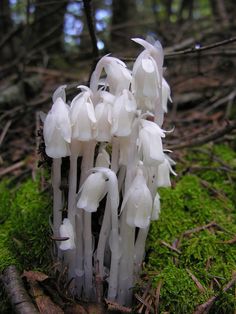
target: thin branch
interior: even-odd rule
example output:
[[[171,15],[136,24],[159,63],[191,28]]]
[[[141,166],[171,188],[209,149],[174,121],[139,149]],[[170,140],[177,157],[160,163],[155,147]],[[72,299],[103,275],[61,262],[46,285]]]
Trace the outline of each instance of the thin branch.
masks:
[[[195,53],[199,53],[203,51],[212,49],[220,46],[224,46],[234,42],[236,42],[236,36],[229,39],[218,42],[201,47],[194,47],[190,48],[180,51],[169,53],[168,53],[164,56],[169,57],[180,55],[183,55]]]
[[[181,251],[178,249],[172,246],[164,241],[161,241],[160,243],[168,248],[173,251],[179,254],[181,254]]]
[[[197,307],[193,314],[203,314],[207,312],[218,298],[220,296],[220,292],[219,294],[212,296],[209,300],[202,304]],[[233,287],[236,281],[236,274],[234,274],[232,279],[228,282],[222,290],[223,292],[227,292],[231,287]]]
[[[8,121],[4,127],[4,128],[0,136],[0,146],[1,146],[6,135],[8,130],[11,125],[12,121],[10,121],[12,120]]]
[[[99,56],[99,51],[97,45],[97,40],[95,32],[94,22],[93,20],[91,4],[91,0],[83,0],[85,13],[86,15],[87,23],[91,40],[93,48],[93,53],[94,59],[98,58]]]
[[[235,121],[229,122],[227,123],[226,127],[224,127],[208,135],[206,135],[191,141],[187,141],[180,144],[172,145],[168,146],[169,149],[180,149],[188,147],[193,147],[202,145],[211,141],[213,141],[231,132],[235,129],[236,129],[236,119]]]
[[[2,280],[6,291],[8,295],[13,308],[15,313],[22,314],[39,314],[32,302],[23,285],[23,283],[17,270],[15,266],[8,266],[4,271],[2,276]]]

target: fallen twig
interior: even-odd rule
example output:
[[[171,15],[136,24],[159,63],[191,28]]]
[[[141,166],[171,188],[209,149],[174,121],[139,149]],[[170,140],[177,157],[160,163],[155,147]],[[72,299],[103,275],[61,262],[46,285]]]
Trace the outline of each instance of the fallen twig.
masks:
[[[26,162],[24,161],[20,161],[6,168],[1,170],[0,173],[0,177],[5,175],[18,169],[24,166]]]
[[[236,129],[236,120],[229,123],[224,127],[220,129],[215,132],[211,133],[211,134],[200,137],[195,140],[183,142],[184,143],[173,145],[169,145],[168,148],[172,150],[186,148],[186,147],[190,147],[199,146],[209,142],[217,139],[224,136],[225,134],[229,133],[235,129]]]
[[[206,290],[196,277],[189,269],[186,269],[188,273],[196,285],[200,292],[204,293]]]
[[[181,254],[181,251],[175,247],[172,246],[164,241],[160,241],[160,243],[168,248],[173,251],[179,254]]]
[[[144,299],[136,293],[134,295],[137,300],[141,303],[144,304],[149,311],[149,312],[154,313],[154,311],[153,307],[149,304],[147,300]]]
[[[227,231],[216,223],[216,222],[213,221],[205,225],[201,226],[185,231],[182,235],[183,236],[188,236],[192,234],[193,233],[200,232],[200,231],[208,229],[214,227],[219,229],[223,231]]]
[[[13,308],[15,313],[22,314],[39,314],[39,313],[33,304],[23,285],[23,283],[17,270],[15,266],[8,266],[4,271],[2,276],[2,280],[6,291],[8,295]]]
[[[12,120],[8,121],[4,127],[2,132],[0,136],[0,147],[1,145],[2,144],[5,137],[9,128],[11,125],[12,121],[10,121]]]
[[[105,300],[105,301],[109,311],[118,311],[122,313],[132,313],[132,309],[128,307],[122,306],[115,302],[110,301],[106,299]]]
[[[155,293],[155,314],[158,314],[159,307],[160,297],[160,292],[162,284],[162,283],[161,279],[158,283]]]
[[[203,314],[211,308],[211,307],[217,299],[220,296],[221,292],[216,295],[213,296],[204,303],[198,306],[194,312],[193,314]],[[225,286],[222,290],[223,292],[227,292],[227,290],[229,290],[235,284],[236,280],[236,272],[235,274],[234,272],[233,277]]]

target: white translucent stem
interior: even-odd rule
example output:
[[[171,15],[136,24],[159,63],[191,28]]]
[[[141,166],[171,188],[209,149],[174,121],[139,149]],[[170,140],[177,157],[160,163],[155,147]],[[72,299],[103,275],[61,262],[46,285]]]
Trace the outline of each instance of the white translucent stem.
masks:
[[[76,206],[76,197],[77,177],[77,161],[78,155],[72,154],[70,157],[70,164],[69,181],[69,185],[68,204],[68,217],[73,227],[75,226],[75,222]]]
[[[99,273],[100,278],[103,279],[104,277],[104,258],[106,243],[111,229],[111,225],[110,206],[110,200],[107,199],[104,214],[101,228],[100,230],[98,243],[97,250],[97,257]]]
[[[61,182],[61,158],[56,158],[58,159],[53,159],[52,172],[52,177],[53,197],[53,230],[55,238],[60,236],[59,231],[60,226],[62,222],[62,206],[63,208],[62,199],[62,192],[60,188]]]
[[[110,246],[112,254],[111,257],[110,273],[109,278],[108,299],[111,300],[115,300],[116,296],[117,296],[118,282],[118,277],[119,263],[121,251],[120,242],[120,240],[118,228],[118,208],[116,207],[114,208],[113,209],[111,205],[111,221],[112,227],[110,237]]]
[[[118,138],[114,137],[113,136],[112,143],[112,148],[111,165],[111,170],[112,170],[116,173],[117,173],[119,166],[119,142]]]
[[[70,165],[69,176],[69,182],[68,203],[68,218],[73,227],[74,232],[76,233],[75,221],[76,209],[76,198],[77,176],[77,162],[79,151],[80,146],[78,141],[74,140],[72,140],[71,147]],[[75,278],[76,276],[76,249],[72,249],[74,250],[69,250],[65,252],[65,259],[66,263],[68,266],[68,279]],[[78,242],[75,234],[76,243]]]
[[[75,279],[76,283],[76,288],[78,297],[81,297],[82,291],[82,289],[84,285],[84,258],[83,233],[83,220],[81,216],[82,214],[82,210],[78,208],[78,214],[75,215],[75,220],[76,240],[76,250],[75,263],[76,267],[75,271],[76,275]]]
[[[118,293],[117,300],[119,304],[126,305],[130,305],[132,300],[132,292],[133,280],[134,252],[134,248],[135,228],[130,227],[126,223],[126,207],[122,215],[121,228],[122,257],[121,258],[119,270],[119,274]]]
[[[92,258],[93,254],[92,241],[92,232],[91,217],[91,213],[87,212],[84,212],[84,227],[83,231],[84,247],[84,273],[85,277],[84,286],[84,293],[86,298],[91,299],[93,292],[93,285],[92,281],[93,277],[93,271]],[[96,144],[94,140],[90,142],[85,144],[83,155],[82,168],[81,179],[83,183],[88,174],[88,170],[93,167],[94,155],[95,146]]]
[[[118,295],[117,299],[120,304],[129,305],[131,304],[132,298],[133,275],[134,263],[134,249],[135,231],[135,227],[130,227],[126,222],[126,213],[127,211],[125,207],[121,216],[121,226],[120,231],[122,246],[122,254],[119,271]],[[136,119],[133,124],[132,131],[130,138],[130,145],[128,158],[128,162],[126,170],[125,187],[124,195],[126,194],[134,178],[138,161],[137,150],[138,124],[138,119]]]
[[[134,269],[135,279],[139,279],[138,278],[141,268],[145,252],[145,245],[149,229],[149,227],[144,229],[139,229],[138,235],[135,243],[134,262]]]

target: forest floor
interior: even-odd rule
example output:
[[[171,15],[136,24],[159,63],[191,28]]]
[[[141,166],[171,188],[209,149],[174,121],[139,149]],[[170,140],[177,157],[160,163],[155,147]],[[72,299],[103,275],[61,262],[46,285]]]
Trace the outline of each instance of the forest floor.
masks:
[[[105,304],[106,309],[138,313],[206,313],[204,312],[234,314],[236,270],[235,248],[236,222],[235,210],[236,200],[235,180],[236,176],[236,118],[235,59],[236,43],[224,44],[215,49],[208,49],[192,53],[184,52],[188,47],[183,40],[181,52],[172,54],[167,48],[165,64],[167,68],[165,75],[171,87],[173,103],[169,105],[169,109],[163,129],[172,130],[165,139],[164,148],[173,150],[172,157],[177,163],[176,169],[178,176],[173,179],[173,188],[160,191],[163,205],[160,220],[153,224],[149,237],[142,277],[135,290],[134,309],[125,308],[121,309],[110,303]],[[1,182],[0,211],[0,271],[12,264],[16,264],[21,271],[25,270],[23,276],[31,295],[40,312],[46,307],[50,308],[51,313],[102,313],[106,310],[100,305],[81,306],[73,303],[66,295],[66,287],[62,285],[61,278],[55,278],[55,265],[51,265],[49,260],[42,260],[42,253],[51,242],[48,229],[48,214],[50,210],[50,202],[45,197],[47,184],[40,174],[40,188],[38,188],[38,173],[42,171],[42,167],[38,169],[40,141],[39,129],[41,125],[39,111],[47,112],[50,106],[52,91],[59,85],[68,84],[71,96],[75,95],[77,85],[87,80],[88,64],[79,69],[79,75],[69,69],[61,70],[29,66],[25,68],[24,78],[19,82],[13,73],[0,82],[3,90],[0,99],[0,178]],[[219,36],[207,35],[206,46],[211,42],[220,42],[224,40]],[[9,309],[6,302],[6,314]],[[36,274],[35,270],[43,271]],[[49,275],[42,274],[47,271]],[[29,213],[34,209],[34,214]]]

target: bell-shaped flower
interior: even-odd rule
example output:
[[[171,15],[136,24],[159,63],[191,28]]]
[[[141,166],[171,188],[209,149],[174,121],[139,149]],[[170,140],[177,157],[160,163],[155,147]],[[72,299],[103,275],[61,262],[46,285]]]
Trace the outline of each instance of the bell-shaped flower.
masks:
[[[67,218],[66,217],[63,221],[62,225],[61,225],[59,230],[60,236],[60,237],[65,238],[70,238],[64,241],[61,241],[61,243],[59,247],[62,250],[68,250],[73,249],[75,248],[74,233],[73,227],[69,219]]]
[[[131,76],[130,72],[126,67],[125,63],[120,60],[117,58],[112,57],[108,56],[103,56],[99,61],[91,77],[90,84],[91,89],[95,94],[97,90],[102,72],[103,68],[104,69],[107,76],[105,82],[105,84],[109,86],[109,92],[115,95],[119,94],[124,89],[129,89],[129,87],[131,80]]]
[[[123,204],[122,202],[121,210],[126,206],[127,210],[126,217],[126,221],[128,225],[132,227],[147,228],[150,223],[152,212],[152,196],[150,191],[147,186],[145,177],[144,176],[143,171],[139,168],[136,176],[131,184],[131,185],[124,197]]]
[[[145,49],[149,54],[155,61],[157,65],[160,78],[162,75],[162,71],[164,58],[164,54],[162,46],[160,42],[158,41],[154,41],[153,44],[145,40],[138,38],[133,38],[132,40],[137,43],[144,47]]]
[[[89,175],[82,186],[79,192],[79,199],[77,203],[77,207],[83,209],[88,212],[96,212],[100,202],[107,192],[107,185],[106,178],[103,173],[97,172]]]
[[[158,71],[158,69],[155,61],[145,49],[138,57],[135,62],[133,66],[132,91],[137,101],[138,108],[142,109],[144,113],[147,110],[154,112],[157,102],[160,102],[161,82],[161,77]]]
[[[160,202],[160,195],[157,193],[156,193],[153,204],[153,208],[151,216],[151,220],[158,220],[160,213],[161,209]]]
[[[82,141],[88,141],[94,138],[96,131],[96,120],[94,108],[91,98],[92,93],[88,87],[84,86],[79,86],[83,91],[72,100],[70,114],[72,126],[72,138]]]
[[[144,40],[139,38],[131,39],[146,48],[138,57],[135,62],[133,67],[132,90],[134,94],[137,101],[138,107],[143,110],[149,110],[155,113],[155,121],[161,126],[163,122],[164,112],[163,105],[165,108],[165,103],[163,103],[162,98],[162,90],[163,58],[163,50],[161,45],[159,41],[157,41],[152,44]]]
[[[139,132],[138,144],[139,148],[139,152],[143,161],[144,165],[152,167],[153,166],[157,166],[163,162],[164,160],[164,156],[162,144],[162,137],[165,137],[164,131],[155,123],[154,122],[141,119],[141,126],[142,126]]]
[[[58,99],[56,98],[61,98],[65,103],[66,101],[66,94],[65,90],[67,86],[68,85],[62,85],[58,87],[54,92],[52,97],[53,103]]]
[[[69,116],[69,109],[67,105],[60,96],[55,101],[51,109],[47,115],[44,122],[44,127],[43,131],[46,149],[46,153],[49,157],[54,158],[58,158],[65,157],[70,155],[70,151],[69,144],[71,141],[71,124]]]
[[[168,110],[167,105],[169,99],[172,103],[172,100],[170,94],[170,88],[168,84],[164,78],[162,78],[162,107],[165,113],[167,113]]]
[[[97,122],[97,132],[96,139],[99,141],[105,141],[109,142],[111,139],[112,116],[112,104],[114,101],[115,97],[111,94],[107,92],[103,91],[104,92],[100,92],[101,100],[96,106],[95,109],[95,115]]]
[[[110,157],[106,150],[104,149],[106,148],[101,148],[99,151],[99,152],[96,159],[95,167],[98,167],[109,168],[110,164]]]
[[[164,154],[164,161],[158,166],[157,171],[157,183],[156,181],[157,187],[167,187],[171,186],[170,175],[170,173],[177,175],[172,168],[171,165],[175,165],[175,163],[168,155]]]
[[[131,132],[132,128],[132,124],[135,116],[137,106],[136,103],[134,96],[127,90],[123,90],[121,94],[122,95],[117,96],[114,103],[113,107],[112,118],[112,134],[116,136],[129,136]]]

